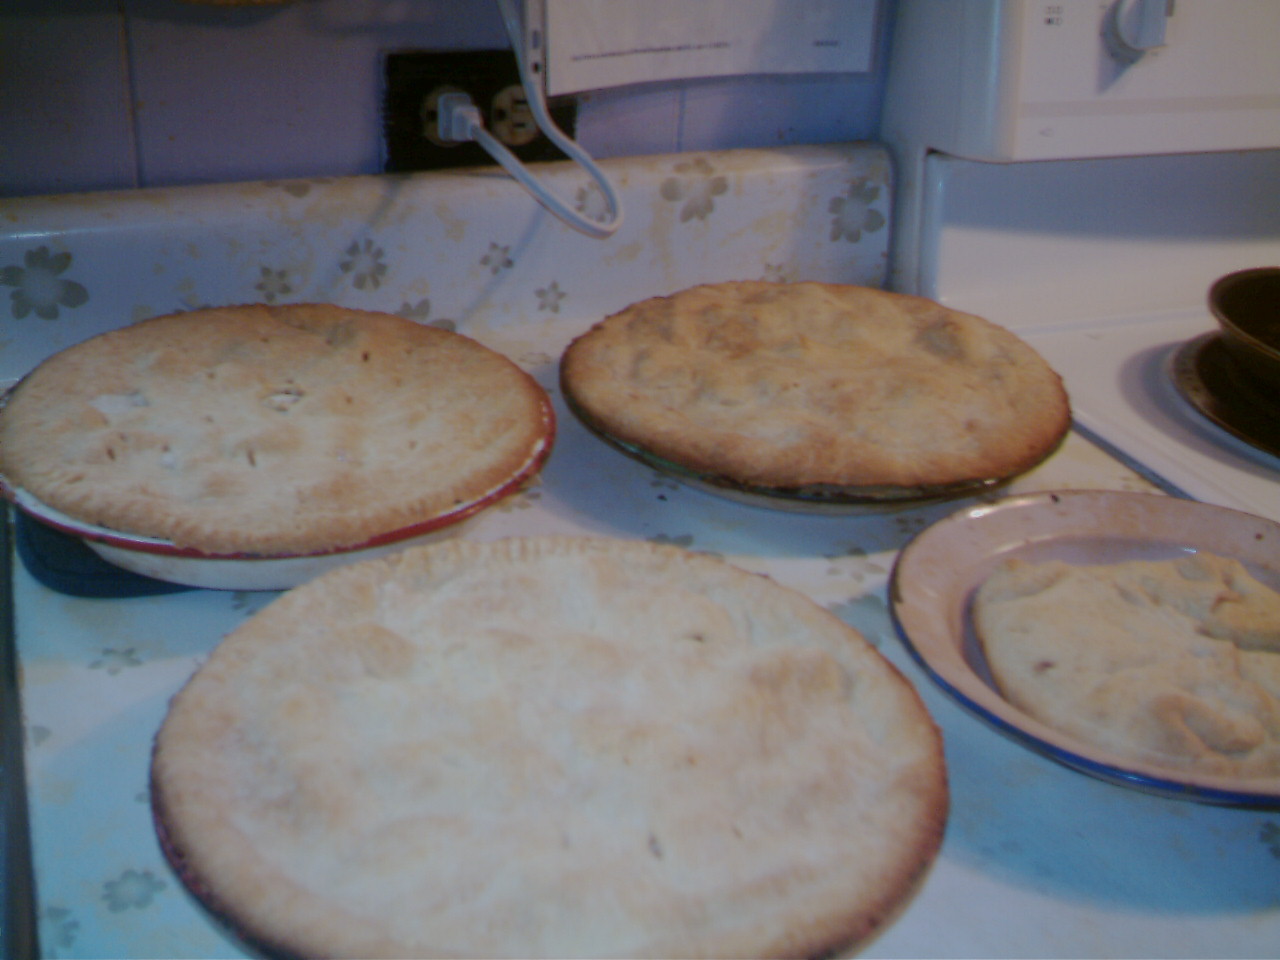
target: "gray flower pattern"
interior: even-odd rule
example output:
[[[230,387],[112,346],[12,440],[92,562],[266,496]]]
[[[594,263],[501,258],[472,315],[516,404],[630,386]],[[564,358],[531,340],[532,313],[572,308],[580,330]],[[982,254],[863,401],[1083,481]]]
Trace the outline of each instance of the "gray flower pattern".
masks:
[[[481,265],[489,268],[492,274],[496,275],[502,271],[513,267],[513,262],[510,256],[510,247],[490,242],[488,251],[485,256],[481,258]]]
[[[457,331],[457,322],[447,318],[430,319],[431,305],[429,299],[423,298],[414,303],[404,302],[395,312],[398,316],[451,332]]]
[[[389,268],[384,261],[385,253],[382,248],[375,245],[371,239],[364,240],[352,242],[345,252],[346,259],[340,262],[340,269],[351,276],[353,285],[360,290],[368,288],[376,290],[381,284]]]
[[[55,955],[59,949],[69,949],[75,944],[80,925],[70,910],[59,906],[48,906],[41,913],[41,946]]]
[[[610,217],[610,210],[608,200],[599,185],[593,181],[577,190],[575,198],[575,210],[586,218],[598,222],[604,222]]]
[[[127,869],[117,879],[107,881],[104,885],[102,898],[110,911],[114,913],[132,909],[141,909],[150,905],[155,895],[166,888],[167,884],[156,878],[151,871]]]
[[[138,657],[134,648],[128,648],[120,650],[105,648],[98,659],[89,664],[90,669],[102,669],[108,674],[113,676],[128,668],[140,666],[142,662]]]
[[[714,198],[728,192],[728,181],[724,176],[716,175],[714,167],[702,156],[691,160],[678,163],[673,168],[675,175],[663,181],[660,187],[660,194],[663,199],[675,203],[681,203],[679,218],[682,223],[694,219],[705,220],[714,210]]]
[[[827,570],[828,576],[845,576],[859,583],[878,579],[887,573],[886,568],[870,557],[864,548],[856,544],[850,544],[838,552],[823,554],[831,563]],[[847,570],[842,561],[852,561],[852,568]]]
[[[863,177],[852,182],[846,195],[833,198],[827,208],[833,216],[830,238],[833,242],[843,240],[856,243],[862,238],[863,232],[874,232],[885,227],[887,218],[878,210],[872,208],[872,204],[880,197],[881,187],[873,184]]]
[[[559,286],[556,281],[552,281],[548,286],[534,291],[538,301],[538,310],[559,313],[560,305],[567,295]]]
[[[53,253],[46,245],[25,252],[23,266],[6,266],[0,270],[0,284],[15,288],[10,295],[13,318],[22,319],[32,313],[42,319],[51,320],[60,318],[60,308],[75,309],[89,300],[88,291],[82,284],[63,276],[72,263],[72,255],[68,252]]]
[[[279,298],[287,296],[294,291],[288,280],[288,274],[286,270],[275,270],[263,265],[260,269],[260,280],[254,287],[260,292],[267,303],[273,303]]]
[[[431,307],[429,299],[424,298],[419,300],[415,303],[403,302],[396,312],[399,316],[421,322],[426,321],[430,314]]]

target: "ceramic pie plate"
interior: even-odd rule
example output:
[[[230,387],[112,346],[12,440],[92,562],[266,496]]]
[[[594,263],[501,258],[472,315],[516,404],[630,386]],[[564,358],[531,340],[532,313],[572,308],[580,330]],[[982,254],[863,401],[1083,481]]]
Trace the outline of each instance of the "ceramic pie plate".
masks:
[[[1010,482],[1013,478],[975,480],[943,485],[912,487],[848,487],[825,485],[785,488],[751,485],[716,474],[697,471],[657,455],[642,447],[618,438],[601,426],[566,394],[566,403],[577,418],[593,435],[624,454],[688,486],[731,501],[759,508],[807,514],[841,516],[890,513],[926,506],[940,502],[991,492]]]
[[[296,555],[210,554],[177,545],[168,540],[131,534],[77,520],[41,502],[24,489],[11,487],[0,478],[0,493],[30,518],[80,539],[101,558],[127,571],[167,582],[202,588],[228,590],[283,590],[295,587],[326,571],[345,564],[374,557],[417,544],[432,542],[457,535],[472,517],[509,496],[538,473],[553,447],[555,421],[547,408],[548,430],[519,470],[501,484],[443,514],[380,535],[357,545],[339,550]]]
[[[1204,776],[1128,761],[1053,730],[1014,707],[997,692],[973,630],[970,606],[973,592],[1002,561],[1015,555],[1036,563],[1052,559],[1078,563],[1116,563],[1135,559],[1160,560],[1202,551],[1239,559],[1260,581],[1280,590],[1280,524],[1244,512],[1161,495],[1106,491],[1063,491],[1023,495],[958,511],[921,532],[900,552],[890,579],[890,607],[897,631],[910,654],[938,685],[967,710],[1023,746],[1075,770],[1115,784],[1158,795],[1213,804],[1250,807],[1280,807],[1280,778],[1247,779]]]

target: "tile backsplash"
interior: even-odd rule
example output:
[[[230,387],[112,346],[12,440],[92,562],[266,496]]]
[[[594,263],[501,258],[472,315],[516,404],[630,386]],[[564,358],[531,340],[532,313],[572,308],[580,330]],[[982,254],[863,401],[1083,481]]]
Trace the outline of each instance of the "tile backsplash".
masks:
[[[381,101],[383,56],[396,49],[497,49],[509,46],[495,0],[303,0],[265,5],[224,5],[183,0],[6,0],[0,10],[0,127],[6,132],[0,154],[0,197],[284,178],[379,173],[382,165]],[[580,100],[576,138],[598,158],[869,139],[878,132],[887,15],[892,0],[883,0],[876,67],[869,75],[754,77],[635,87],[586,94]]]
[[[819,280],[880,286],[886,274],[892,187],[888,153],[880,143],[857,143],[613,158],[601,163],[618,188],[627,217],[607,242],[588,238],[559,223],[502,171],[455,171],[202,185],[11,199],[0,218],[0,382],[15,380],[52,353],[98,333],[158,314],[212,305],[317,301],[389,312],[485,338],[490,328],[517,327],[535,341],[546,323],[574,316],[589,324],[636,300],[700,283],[734,279]],[[589,209],[593,185],[578,167],[566,162],[540,165],[539,176],[551,192]]]

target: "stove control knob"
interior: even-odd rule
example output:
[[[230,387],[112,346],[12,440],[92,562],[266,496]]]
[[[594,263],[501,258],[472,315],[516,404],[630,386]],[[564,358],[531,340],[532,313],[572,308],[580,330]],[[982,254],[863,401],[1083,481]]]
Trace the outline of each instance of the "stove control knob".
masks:
[[[1103,34],[1111,55],[1125,65],[1134,63],[1150,51],[1165,45],[1168,19],[1173,15],[1174,0],[1116,0],[1106,15]]]

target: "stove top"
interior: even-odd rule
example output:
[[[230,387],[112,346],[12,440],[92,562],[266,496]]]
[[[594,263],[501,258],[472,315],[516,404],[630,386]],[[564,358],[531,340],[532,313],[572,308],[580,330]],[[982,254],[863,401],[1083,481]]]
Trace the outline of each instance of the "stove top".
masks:
[[[1280,210],[1272,188],[1280,171],[1280,149],[1251,152],[988,164],[935,153],[927,157],[922,187],[921,246],[917,274],[899,277],[920,293],[1007,326],[1038,349],[1066,380],[1077,424],[1123,458],[1159,478],[1163,485],[1195,498],[1277,519],[1280,515],[1280,458],[1209,417],[1175,381],[1179,349],[1218,328],[1207,307],[1207,291],[1216,278],[1245,267],[1280,262]]]
[[[1177,370],[1188,344],[1202,344],[1217,328],[1206,311],[1192,310],[1180,313],[1083,323],[1028,332],[1023,334],[1065,378],[1078,425],[1128,461],[1155,475],[1164,483],[1194,498],[1280,520],[1280,455],[1243,438],[1205,414],[1179,385]],[[1263,440],[1277,429],[1273,422],[1268,435],[1264,421]],[[1206,394],[1212,385],[1203,383]]]

